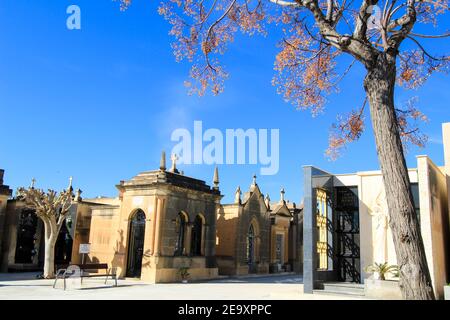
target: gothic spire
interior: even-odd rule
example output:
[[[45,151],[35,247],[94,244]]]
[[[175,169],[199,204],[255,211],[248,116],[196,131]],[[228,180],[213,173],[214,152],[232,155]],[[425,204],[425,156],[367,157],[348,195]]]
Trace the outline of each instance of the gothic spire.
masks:
[[[241,191],[240,186],[238,186],[235,192],[235,203],[237,204],[241,204]]]
[[[213,189],[218,190],[219,190],[219,177],[218,168],[216,165],[214,172],[213,183],[214,185]]]
[[[280,203],[283,204],[285,203],[285,191],[283,186],[280,192]]]
[[[71,175],[69,178],[69,184],[67,190],[70,192],[74,191],[73,190],[72,184],[73,180],[73,178]]]
[[[254,191],[255,187],[257,186],[256,179],[257,177],[255,173],[253,176],[252,186],[251,184],[250,191]]]
[[[265,197],[265,202],[267,209],[271,210],[270,209],[270,198],[268,192]]]

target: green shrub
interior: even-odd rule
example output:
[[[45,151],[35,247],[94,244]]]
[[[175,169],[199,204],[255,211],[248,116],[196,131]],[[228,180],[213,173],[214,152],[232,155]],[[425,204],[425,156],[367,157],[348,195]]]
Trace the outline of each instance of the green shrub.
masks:
[[[384,280],[386,279],[386,275],[390,273],[397,277],[399,276],[399,267],[396,265],[390,265],[389,266],[387,262],[383,263],[375,263],[372,265],[368,266],[365,270],[366,272],[373,273],[378,273],[379,275],[380,280]]]

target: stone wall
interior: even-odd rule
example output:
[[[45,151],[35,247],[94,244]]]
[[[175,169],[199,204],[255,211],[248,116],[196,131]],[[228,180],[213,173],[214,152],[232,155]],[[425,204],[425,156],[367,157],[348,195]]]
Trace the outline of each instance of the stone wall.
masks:
[[[0,271],[2,264],[2,256],[4,255],[4,251],[7,250],[7,245],[3,244],[8,240],[4,240],[4,236],[6,232],[6,216],[7,202],[12,192],[9,187],[3,184],[4,176],[4,170],[0,168]]]
[[[443,286],[448,283],[449,257],[449,229],[447,188],[445,171],[438,168],[427,156],[418,156],[418,163],[419,186],[420,196],[420,210],[421,232],[431,277],[436,296],[443,298]]]

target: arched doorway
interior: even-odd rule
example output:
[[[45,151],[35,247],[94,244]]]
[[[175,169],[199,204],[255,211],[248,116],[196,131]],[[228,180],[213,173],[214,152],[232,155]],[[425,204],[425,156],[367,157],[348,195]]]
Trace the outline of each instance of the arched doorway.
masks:
[[[134,214],[131,220],[129,232],[128,251],[127,277],[132,277],[139,278],[141,275],[143,252],[144,245],[145,225],[145,213],[141,210],[137,210]]]
[[[194,222],[192,230],[191,241],[191,255],[196,256],[201,256],[202,254],[202,240],[203,224],[203,220],[201,216],[197,215]]]
[[[55,264],[60,265],[70,264],[72,258],[72,254],[73,240],[70,234],[70,231],[67,225],[67,219],[62,225],[55,246],[55,254],[54,261],[55,259]]]
[[[250,224],[250,225],[247,236],[247,261],[249,268],[249,273],[256,273],[255,257],[256,237],[255,230],[253,224]]]

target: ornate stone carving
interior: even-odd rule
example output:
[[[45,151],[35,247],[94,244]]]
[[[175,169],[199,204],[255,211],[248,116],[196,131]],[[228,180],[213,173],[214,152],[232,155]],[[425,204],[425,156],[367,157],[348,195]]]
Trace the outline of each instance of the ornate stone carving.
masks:
[[[384,188],[381,188],[375,200],[372,205],[369,209],[369,213],[372,217],[372,228],[373,250],[373,254],[374,262],[378,263],[382,263],[387,262],[387,231],[389,223],[388,212],[385,193]]]

